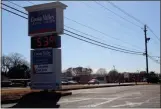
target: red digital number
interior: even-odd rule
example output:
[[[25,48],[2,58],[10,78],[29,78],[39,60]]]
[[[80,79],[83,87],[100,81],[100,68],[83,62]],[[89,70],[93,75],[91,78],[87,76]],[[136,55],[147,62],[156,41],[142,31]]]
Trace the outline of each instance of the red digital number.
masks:
[[[38,37],[37,40],[37,46],[40,47],[41,47],[42,44],[41,43],[40,37]]]
[[[44,40],[44,45],[45,47],[49,45],[49,42],[48,37],[44,37],[45,41]]]
[[[54,36],[50,36],[49,39],[49,40],[53,47],[54,41]]]

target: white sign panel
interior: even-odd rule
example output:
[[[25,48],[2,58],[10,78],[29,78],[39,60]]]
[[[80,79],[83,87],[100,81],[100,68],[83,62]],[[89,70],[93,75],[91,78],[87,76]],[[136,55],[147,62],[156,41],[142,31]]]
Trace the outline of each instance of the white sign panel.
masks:
[[[53,72],[53,64],[48,64],[44,65],[34,65],[35,71],[35,73],[38,73],[36,74],[41,73],[46,73]]]

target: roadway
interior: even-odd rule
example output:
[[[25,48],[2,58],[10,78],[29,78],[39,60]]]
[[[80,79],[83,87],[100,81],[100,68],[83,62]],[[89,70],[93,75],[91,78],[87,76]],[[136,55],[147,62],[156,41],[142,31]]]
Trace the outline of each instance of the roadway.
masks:
[[[66,96],[61,98],[58,103],[60,106],[60,108],[159,108],[160,106],[160,85],[140,85],[136,86],[128,86],[114,87],[100,88],[90,89],[72,90],[72,95],[70,96]],[[11,107],[16,104],[2,104],[2,107]]]
[[[140,85],[136,86],[128,86],[104,88],[90,89],[78,90],[72,91],[72,96],[68,96],[61,98],[59,102],[58,101],[58,105],[59,103],[61,108],[132,108],[159,108],[160,106],[160,85]]]

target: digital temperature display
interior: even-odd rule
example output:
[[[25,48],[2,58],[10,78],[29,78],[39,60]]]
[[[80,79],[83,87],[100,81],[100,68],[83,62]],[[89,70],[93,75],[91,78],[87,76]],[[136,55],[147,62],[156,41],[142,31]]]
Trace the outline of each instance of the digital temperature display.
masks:
[[[57,48],[61,47],[61,37],[54,34],[50,35],[44,36],[37,36],[31,37],[31,47],[32,49],[41,48]]]

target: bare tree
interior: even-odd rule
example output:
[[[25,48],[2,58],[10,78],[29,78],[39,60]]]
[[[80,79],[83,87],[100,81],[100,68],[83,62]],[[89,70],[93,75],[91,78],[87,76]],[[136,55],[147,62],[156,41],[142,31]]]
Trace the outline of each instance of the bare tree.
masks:
[[[5,76],[9,70],[10,70],[12,66],[11,57],[7,56],[8,55],[3,55],[1,58],[1,64],[2,62],[1,67],[1,71],[4,72]]]
[[[13,66],[21,65],[24,64],[25,60],[25,58],[23,57],[24,56],[18,53],[12,53],[10,54],[9,55],[10,59],[11,57],[11,62]]]
[[[18,72],[18,69],[25,72],[22,73],[24,73],[29,72],[30,66],[29,68],[29,64],[23,56],[24,55],[22,55],[18,53],[12,53],[8,55],[3,55],[1,58],[2,65],[1,66],[1,72],[5,73],[3,74],[7,76],[9,72],[10,73],[13,72],[13,68],[15,70],[16,68]]]
[[[73,74],[72,69],[74,68],[69,67],[71,68],[69,68],[64,72],[67,77],[73,77]]]
[[[74,72],[76,76],[78,76],[82,74],[85,75],[83,74],[88,75],[92,75],[90,74],[94,71],[90,68],[86,68],[80,67],[75,67],[77,68],[73,68],[73,72]]]
[[[117,70],[111,70],[108,75],[109,75],[110,81],[112,82],[119,81],[119,74]]]
[[[99,75],[105,76],[107,73],[106,69],[102,68],[101,68],[97,70],[96,74]]]

